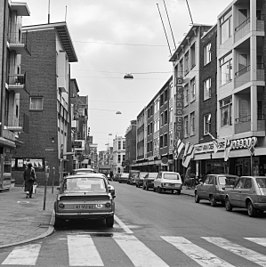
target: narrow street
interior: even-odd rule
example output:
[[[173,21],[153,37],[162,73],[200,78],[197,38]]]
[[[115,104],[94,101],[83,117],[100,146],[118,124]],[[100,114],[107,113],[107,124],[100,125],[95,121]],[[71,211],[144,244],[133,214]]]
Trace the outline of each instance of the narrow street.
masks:
[[[236,210],[232,212],[226,212],[224,207],[220,206],[214,208],[207,202],[196,204],[193,197],[183,194],[179,195],[167,193],[160,194],[152,191],[146,191],[131,185],[117,183],[113,182],[117,192],[116,205],[116,222],[113,229],[109,229],[101,222],[76,223],[72,222],[66,224],[51,236],[40,241],[13,248],[7,248],[0,251],[0,265],[71,266],[184,266],[266,266],[266,256],[265,247],[266,243],[265,226],[266,214],[258,218],[252,218],[248,217],[245,210]]]

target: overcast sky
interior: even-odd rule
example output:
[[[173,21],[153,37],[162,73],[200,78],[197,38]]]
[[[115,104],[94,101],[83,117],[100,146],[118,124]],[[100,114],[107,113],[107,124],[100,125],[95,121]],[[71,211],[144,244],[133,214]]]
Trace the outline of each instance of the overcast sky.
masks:
[[[50,0],[50,22],[58,22],[66,20],[78,59],[78,63],[71,63],[71,78],[76,78],[79,86],[80,95],[88,95],[89,103],[89,114],[88,123],[94,138],[94,143],[98,143],[98,150],[106,149],[106,143],[111,143],[115,135],[124,135],[129,125],[162,87],[171,75],[173,67],[169,61],[170,55],[162,24],[156,3],[158,3],[165,25],[172,52],[174,48],[165,9],[163,0]],[[217,17],[227,6],[232,0],[189,0],[193,23],[213,25],[217,23]],[[165,0],[177,47],[191,26],[191,21],[185,0]],[[27,2],[31,15],[23,18],[23,25],[43,24],[48,22],[48,0],[16,0],[20,2]],[[128,80],[123,79],[124,73],[134,73],[134,80]],[[116,116],[116,111],[123,113]]]

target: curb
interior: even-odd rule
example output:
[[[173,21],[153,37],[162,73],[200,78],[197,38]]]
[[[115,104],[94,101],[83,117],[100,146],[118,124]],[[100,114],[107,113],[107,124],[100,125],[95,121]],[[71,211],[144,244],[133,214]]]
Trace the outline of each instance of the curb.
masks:
[[[54,223],[55,219],[54,210],[51,215],[51,217],[48,229],[42,234],[36,237],[35,237],[21,241],[16,242],[0,246],[0,249],[9,247],[16,246],[28,243],[41,239],[45,238],[53,234],[55,230],[54,229]]]

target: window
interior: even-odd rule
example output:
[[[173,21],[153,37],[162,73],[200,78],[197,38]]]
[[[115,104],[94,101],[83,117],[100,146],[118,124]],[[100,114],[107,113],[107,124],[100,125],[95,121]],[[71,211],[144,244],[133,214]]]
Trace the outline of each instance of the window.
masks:
[[[121,155],[119,153],[118,158],[118,163],[122,162],[121,161]]]
[[[221,119],[221,126],[232,125],[232,98],[230,97],[227,98],[220,101]]]
[[[208,43],[204,48],[204,65],[205,65],[211,62],[211,43]]]
[[[164,92],[164,101],[166,102],[168,99],[168,90],[167,88]]]
[[[193,78],[190,83],[191,93],[191,101],[194,101],[196,98],[196,89],[195,78]]]
[[[168,146],[168,136],[166,133],[164,136],[164,147]]]
[[[125,149],[125,141],[123,141],[123,149]]]
[[[160,105],[161,107],[164,103],[164,95],[162,93],[160,96]]]
[[[185,116],[184,119],[184,137],[188,137],[188,116]]]
[[[30,110],[43,110],[43,97],[30,97]]]
[[[211,119],[211,115],[210,113],[205,115],[204,116],[204,135],[207,135],[210,131]]]
[[[191,47],[190,53],[191,55],[191,69],[193,69],[196,64],[196,57],[195,46],[195,42]]]
[[[121,141],[118,141],[118,150],[121,150]]]
[[[192,112],[190,115],[190,134],[193,135],[195,134],[195,112]]]
[[[187,83],[184,87],[184,107],[188,105],[189,97],[189,90],[188,85]]]
[[[167,124],[168,122],[168,113],[166,109],[164,112],[164,124]]]
[[[204,101],[210,98],[211,98],[211,78],[209,78],[205,80],[204,83]]]
[[[188,68],[189,64],[189,56],[188,52],[187,52],[184,57],[184,74],[186,75],[189,71],[189,66]]]
[[[160,148],[164,147],[163,146],[163,136],[160,136]]]
[[[163,120],[163,113],[161,113],[160,120],[160,125],[162,126],[164,121]]]
[[[226,41],[232,36],[231,24],[232,14],[231,16],[231,11],[230,11],[224,15],[220,20],[220,36],[221,44],[222,44]]]
[[[220,59],[220,75],[221,81],[220,79],[220,84],[223,85],[232,81],[232,57],[231,53]]]

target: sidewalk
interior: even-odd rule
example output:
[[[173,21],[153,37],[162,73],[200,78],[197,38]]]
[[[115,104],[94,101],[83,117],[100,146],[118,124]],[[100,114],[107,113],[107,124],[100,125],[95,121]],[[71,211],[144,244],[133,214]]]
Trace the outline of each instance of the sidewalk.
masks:
[[[195,188],[184,186],[182,188],[181,194],[190,195],[188,196],[193,196],[194,198],[194,192]]]
[[[44,202],[44,187],[38,187],[36,192],[31,199],[27,199],[22,187],[14,187],[7,191],[0,192],[0,248],[16,245],[43,238],[53,233],[54,229],[53,224],[54,220],[53,211],[53,206],[57,191],[55,186],[54,192],[52,195],[52,188],[47,186],[47,190],[45,206],[45,210],[43,210]]]

